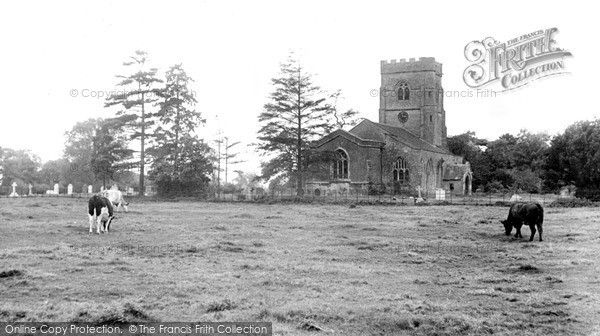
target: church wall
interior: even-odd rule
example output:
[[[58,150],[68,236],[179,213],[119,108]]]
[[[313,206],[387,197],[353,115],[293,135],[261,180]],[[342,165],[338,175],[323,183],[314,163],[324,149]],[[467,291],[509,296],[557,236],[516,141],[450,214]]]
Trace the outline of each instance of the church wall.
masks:
[[[397,148],[393,154],[389,154],[390,160],[393,161],[395,156],[400,156],[407,161],[410,175],[410,188],[414,191],[420,185],[422,189],[423,196],[429,195],[429,197],[433,197],[437,188],[443,188],[448,190],[449,184],[445,184],[443,180],[443,166],[440,169],[438,165],[442,159],[444,164],[458,164],[462,163],[462,158],[449,154],[444,154],[426,151],[403,146],[399,143],[392,142],[388,142],[385,148]],[[385,163],[383,181],[386,187],[393,187],[393,165],[390,161]],[[454,185],[456,193],[462,192],[462,187],[458,181]],[[431,158],[432,168],[428,177],[426,173],[427,169],[427,163]]]
[[[367,183],[370,179],[376,182],[379,182],[380,170],[380,152],[379,148],[366,147],[362,147],[350,140],[340,136],[318,148],[318,150],[333,152],[341,148],[348,154],[349,168],[349,179],[354,183]]]

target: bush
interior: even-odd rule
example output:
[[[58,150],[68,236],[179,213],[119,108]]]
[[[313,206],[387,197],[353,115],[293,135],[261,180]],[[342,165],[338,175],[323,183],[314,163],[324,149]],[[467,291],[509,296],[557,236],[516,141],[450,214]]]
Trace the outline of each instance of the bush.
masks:
[[[586,199],[593,201],[600,201],[600,189],[587,189],[579,188],[575,191],[575,195],[577,198]]]
[[[190,180],[183,180],[172,177],[168,175],[161,175],[154,181],[157,189],[157,195],[162,197],[181,196],[206,197],[209,189],[208,178],[204,179]]]
[[[596,206],[598,205],[589,200],[584,198],[585,199],[573,198],[565,198],[563,199],[558,199],[549,204],[548,207],[563,207],[567,208],[586,207]]]

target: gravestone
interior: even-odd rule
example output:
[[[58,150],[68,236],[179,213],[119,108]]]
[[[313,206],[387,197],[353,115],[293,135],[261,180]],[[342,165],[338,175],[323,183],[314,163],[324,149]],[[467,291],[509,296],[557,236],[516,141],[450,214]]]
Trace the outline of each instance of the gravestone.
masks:
[[[29,188],[28,196],[33,196],[32,190],[33,186],[32,184],[29,184],[28,188]]]
[[[11,197],[19,197],[18,193],[16,191],[17,183],[15,182],[13,182],[12,187],[13,188],[12,193],[8,196]]]
[[[53,193],[57,195],[59,194],[59,188],[60,188],[58,183],[57,182],[54,186],[54,190]]]
[[[146,195],[150,196],[152,192],[152,187],[150,186],[146,186],[146,190],[145,195]]]
[[[73,185],[71,184],[68,185],[67,193],[68,195],[72,195],[73,193]]]
[[[92,185],[88,185],[88,194],[92,194],[93,192],[93,187]]]
[[[443,189],[436,189],[436,200],[445,200],[445,190]]]

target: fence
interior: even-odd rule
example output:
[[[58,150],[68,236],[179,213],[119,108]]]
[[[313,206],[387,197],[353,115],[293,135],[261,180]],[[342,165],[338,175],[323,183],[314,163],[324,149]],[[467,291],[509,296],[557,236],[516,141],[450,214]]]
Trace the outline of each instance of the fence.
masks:
[[[298,196],[295,189],[287,189],[285,190],[279,190],[262,193],[222,193],[211,198],[212,201],[217,201],[232,202],[265,200],[268,201],[288,201],[311,202],[336,203],[389,203],[410,205],[411,204],[416,204],[417,198],[406,195],[389,194],[373,195],[363,190],[350,190],[344,193],[336,193],[329,195],[318,195],[306,193],[302,196]],[[438,193],[438,195],[423,193],[425,202],[432,204],[481,205],[487,204],[491,205],[499,202],[504,203],[513,202],[515,198],[511,199],[515,193],[474,193],[471,195],[460,195],[452,193],[449,191],[443,191],[443,195]],[[542,194],[520,193],[517,199],[520,201],[533,202],[537,202],[543,205],[550,204],[558,199],[565,200],[573,200],[575,197],[571,195],[567,196],[563,196],[555,194]]]
[[[80,190],[72,189],[70,193],[68,187],[59,187],[55,189],[48,190],[42,189],[38,186],[33,186],[30,193],[29,187],[24,187],[16,186],[14,189],[16,193],[19,197],[72,197],[76,198],[81,197],[90,197],[100,191],[99,188],[95,188],[92,193],[87,193],[87,186],[85,191],[80,188]],[[0,186],[0,197],[11,197],[13,190],[13,186]],[[123,190],[124,195],[131,196],[139,194],[136,191],[127,193]],[[154,191],[147,191],[146,195],[150,196],[154,195]],[[55,192],[56,189],[59,192]]]
[[[262,192],[228,193],[215,194],[207,199],[211,201],[234,202],[255,201],[264,201],[285,202],[289,201],[304,202],[337,203],[378,203],[411,205],[416,203],[416,198],[408,195],[390,194],[371,195],[365,190],[352,190],[324,195],[317,195],[308,192],[301,196],[297,195],[296,189],[286,189]],[[484,205],[491,205],[499,202],[503,203],[512,201],[513,193],[506,192],[502,193],[474,193],[470,195],[460,195],[443,190],[443,195],[423,192],[423,196],[426,202],[430,204]],[[28,187],[18,187],[14,189],[20,197],[69,197],[73,198],[90,197],[94,193],[68,193],[68,188],[60,187],[58,194],[36,193],[30,196]],[[565,200],[573,200],[575,196],[563,196],[555,194],[541,194],[519,193],[520,201],[537,202],[543,205],[550,204],[558,199]],[[0,186],[0,197],[9,197],[13,190],[12,186]]]

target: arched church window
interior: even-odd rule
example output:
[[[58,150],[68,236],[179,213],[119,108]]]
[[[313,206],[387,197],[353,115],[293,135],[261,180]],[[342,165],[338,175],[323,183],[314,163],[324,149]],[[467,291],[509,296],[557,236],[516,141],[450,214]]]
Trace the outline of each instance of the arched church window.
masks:
[[[333,164],[333,179],[349,179],[349,166],[348,155],[343,149],[339,149],[335,152],[335,156]]]
[[[398,91],[398,100],[409,100],[410,96],[410,90],[406,82],[402,82],[399,84]]]
[[[409,171],[407,162],[401,157],[400,157],[394,162],[393,169],[393,182],[408,183],[409,181]]]

